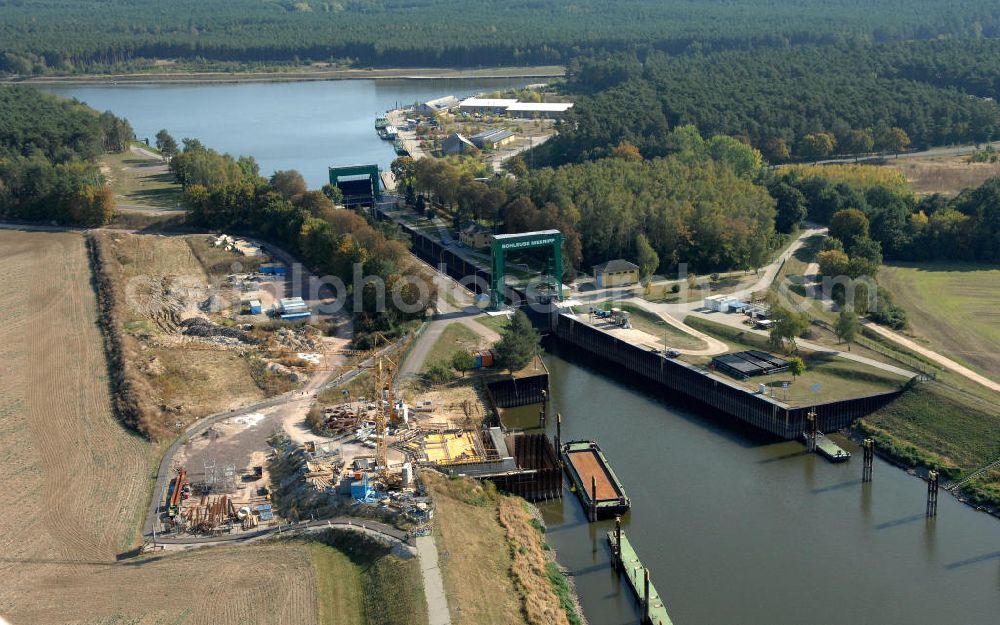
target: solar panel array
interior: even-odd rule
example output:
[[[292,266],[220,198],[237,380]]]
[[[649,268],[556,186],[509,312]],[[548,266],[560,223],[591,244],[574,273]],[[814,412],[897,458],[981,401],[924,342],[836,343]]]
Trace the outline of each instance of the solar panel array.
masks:
[[[780,372],[788,369],[788,361],[782,358],[759,350],[750,350],[742,352],[721,355],[713,358],[713,364],[716,368],[741,379],[749,377]]]

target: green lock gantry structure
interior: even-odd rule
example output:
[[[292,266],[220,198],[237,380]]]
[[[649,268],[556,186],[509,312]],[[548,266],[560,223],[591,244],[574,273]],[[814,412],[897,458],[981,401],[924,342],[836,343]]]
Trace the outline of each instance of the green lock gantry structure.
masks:
[[[495,309],[501,309],[504,303],[505,269],[505,254],[510,251],[517,251],[545,247],[550,247],[552,252],[551,267],[553,276],[555,280],[555,291],[557,299],[562,301],[562,276],[563,272],[561,250],[564,237],[558,229],[522,233],[495,235],[491,244],[492,259],[491,266],[491,286],[490,299],[491,307]]]
[[[373,204],[383,198],[378,165],[355,165],[343,167],[328,167],[330,184],[339,188],[343,191],[345,207],[360,204]]]

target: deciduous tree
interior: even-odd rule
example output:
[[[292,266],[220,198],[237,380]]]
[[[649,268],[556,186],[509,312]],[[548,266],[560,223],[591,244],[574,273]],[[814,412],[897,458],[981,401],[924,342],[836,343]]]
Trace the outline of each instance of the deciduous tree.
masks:
[[[839,340],[847,343],[850,352],[851,346],[857,335],[861,330],[861,326],[857,314],[853,311],[845,309],[841,311],[835,326],[835,332]]]
[[[176,142],[166,129],[162,129],[155,134],[155,143],[158,150],[165,159],[169,160],[177,153],[178,147]]]

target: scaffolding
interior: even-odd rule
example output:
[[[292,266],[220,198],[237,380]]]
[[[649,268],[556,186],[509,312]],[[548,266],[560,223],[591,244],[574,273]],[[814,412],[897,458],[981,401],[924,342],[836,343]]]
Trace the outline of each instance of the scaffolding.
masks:
[[[204,493],[210,493],[216,487],[217,479],[217,464],[215,458],[208,458],[204,460]]]

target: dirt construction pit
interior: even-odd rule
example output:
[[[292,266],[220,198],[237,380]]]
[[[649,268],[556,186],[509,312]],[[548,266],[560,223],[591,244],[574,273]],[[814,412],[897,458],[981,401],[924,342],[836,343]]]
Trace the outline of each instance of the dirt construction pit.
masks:
[[[445,386],[440,386],[428,391],[419,391],[406,395],[413,398],[409,419],[420,429],[478,429],[486,416],[486,404],[477,389],[467,381],[459,381]]]

